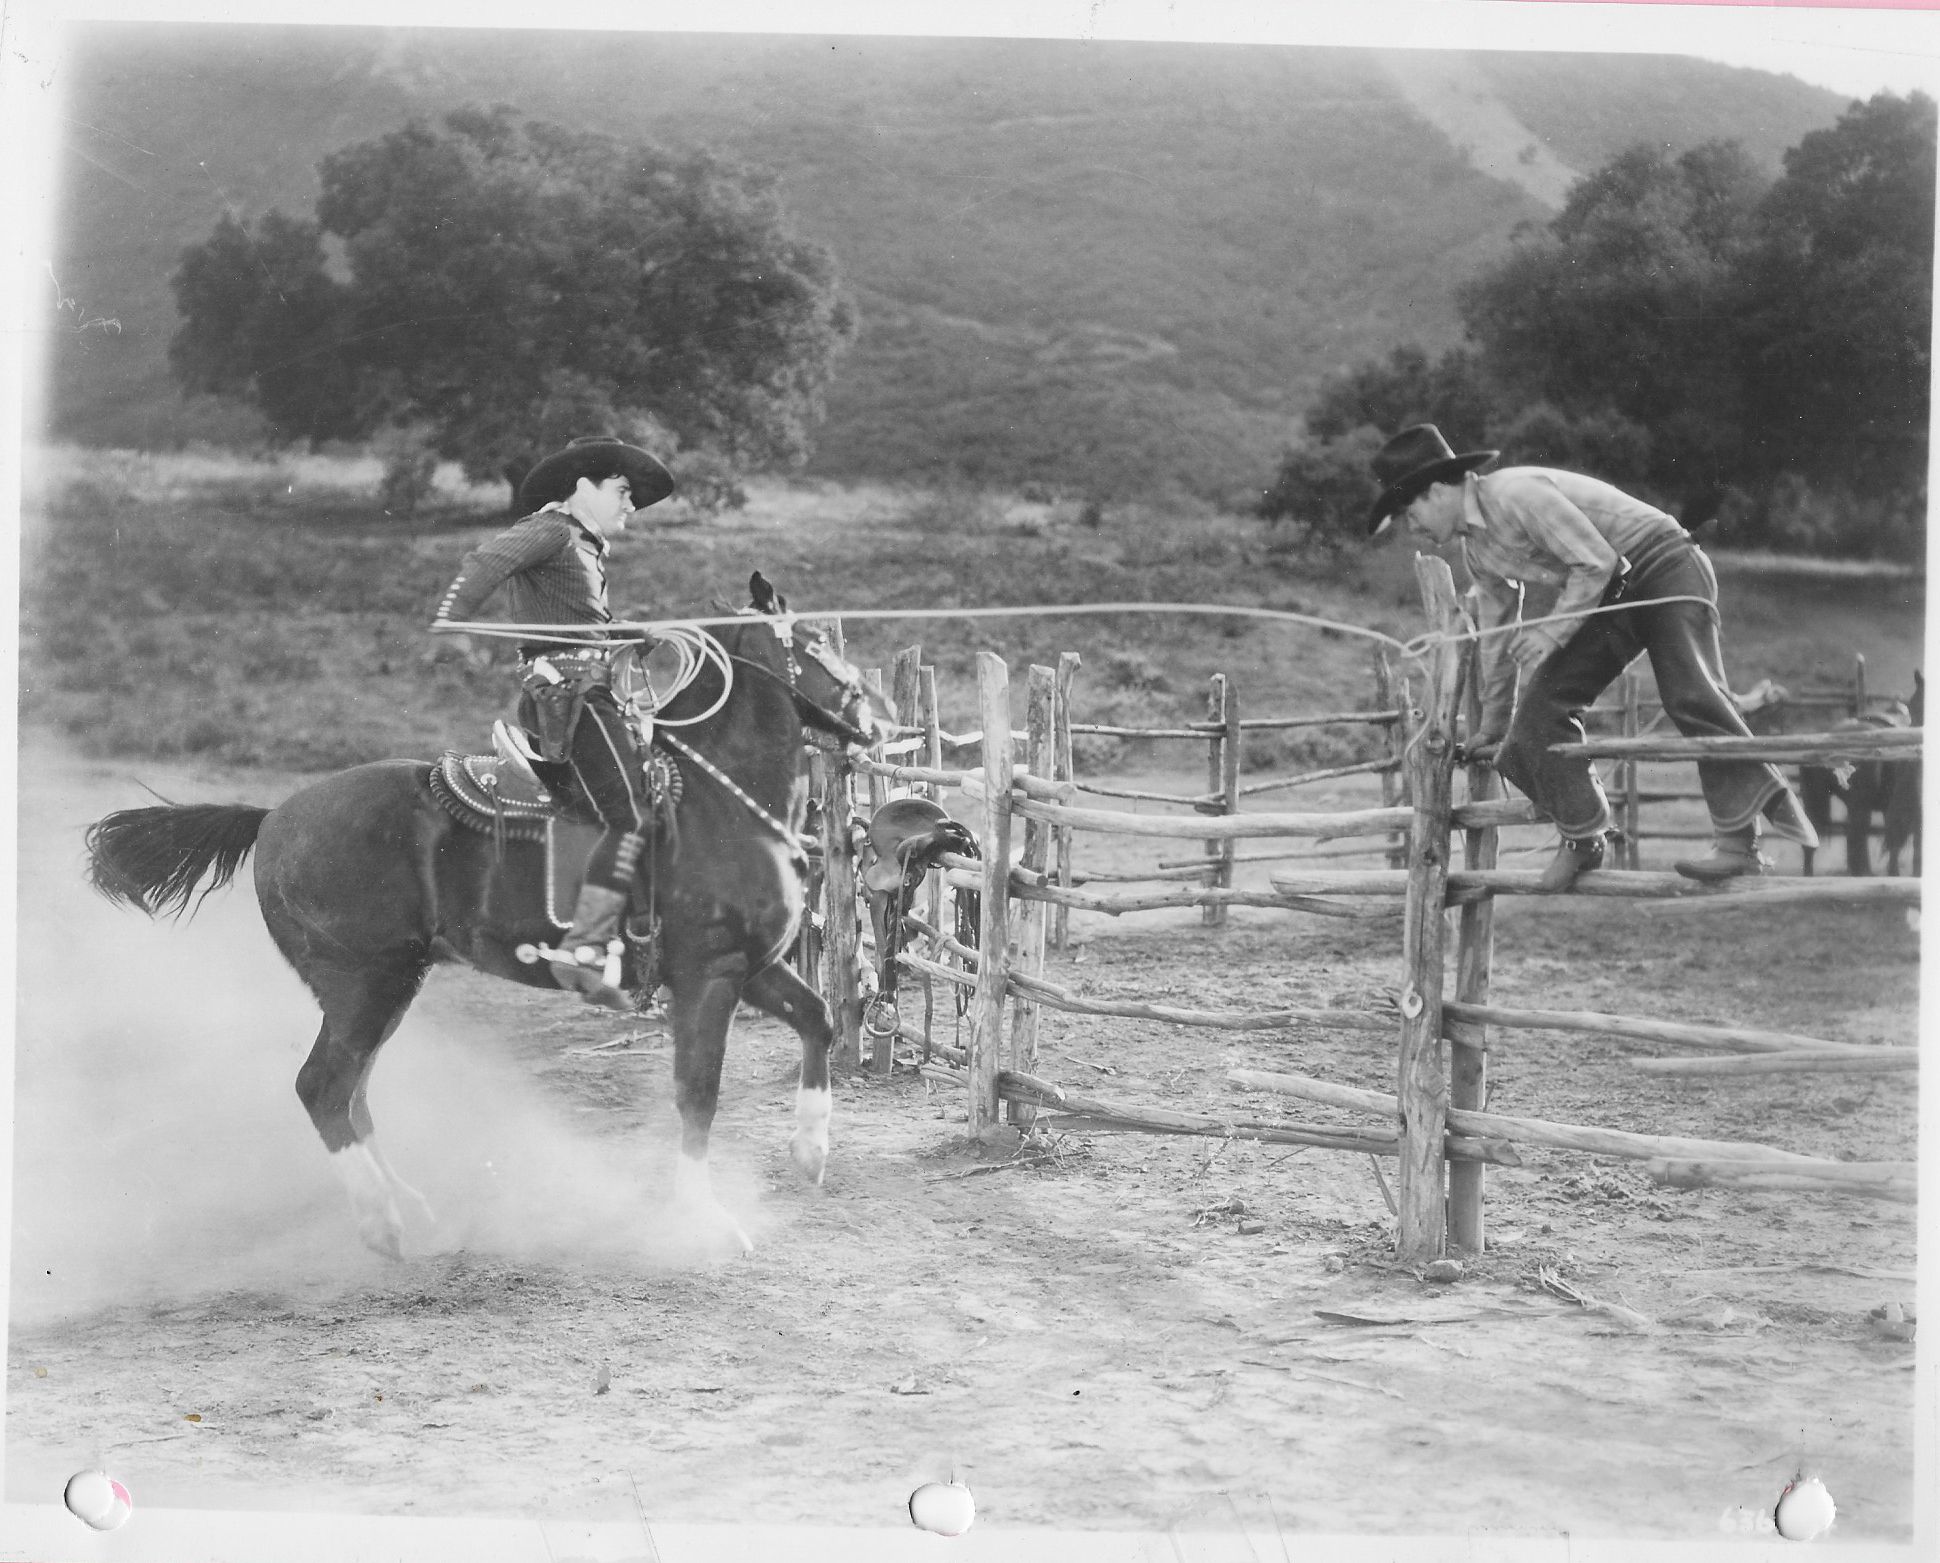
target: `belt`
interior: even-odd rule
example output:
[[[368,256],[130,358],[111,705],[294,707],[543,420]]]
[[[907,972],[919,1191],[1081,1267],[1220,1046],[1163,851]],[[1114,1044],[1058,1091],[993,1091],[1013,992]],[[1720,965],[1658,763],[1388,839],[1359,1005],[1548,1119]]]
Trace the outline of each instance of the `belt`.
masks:
[[[1652,534],[1631,549],[1624,561],[1623,575],[1633,577],[1668,558],[1682,548],[1696,549],[1698,545],[1688,533],[1680,529],[1665,529]]]
[[[613,648],[600,648],[575,645],[568,648],[532,644],[519,646],[520,666],[524,667],[541,658],[555,664],[606,664],[610,659]]]
[[[1617,601],[1647,571],[1662,563],[1681,549],[1697,550],[1697,543],[1684,531],[1678,529],[1654,532],[1620,558],[1618,567],[1605,591],[1602,601],[1606,605]]]

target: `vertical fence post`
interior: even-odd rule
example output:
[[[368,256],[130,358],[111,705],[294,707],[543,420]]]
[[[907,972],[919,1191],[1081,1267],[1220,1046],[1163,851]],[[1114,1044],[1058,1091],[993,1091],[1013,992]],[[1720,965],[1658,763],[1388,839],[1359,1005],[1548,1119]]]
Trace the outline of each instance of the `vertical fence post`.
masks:
[[[824,901],[822,940],[823,995],[829,1006],[835,1031],[833,1059],[840,1066],[852,1068],[860,1064],[861,1012],[858,965],[860,945],[859,910],[852,829],[853,813],[850,769],[837,759],[824,768],[821,798]]]
[[[1458,916],[1456,997],[1464,1003],[1487,1004],[1490,990],[1493,947],[1493,894],[1464,904]],[[1452,1245],[1479,1255],[1486,1247],[1484,1163],[1468,1161],[1448,1163],[1448,1239]],[[1449,1037],[1450,1106],[1483,1111],[1487,1107],[1486,1026]],[[1493,869],[1497,864],[1498,830],[1491,826],[1464,832],[1464,866],[1469,870]],[[1467,732],[1472,740],[1480,731],[1479,649],[1474,641],[1465,644]],[[1503,796],[1503,785],[1492,764],[1472,764],[1466,767],[1467,800],[1482,801]]]
[[[858,1034],[858,1053],[866,1040],[868,1052],[867,1062],[871,1073],[888,1074],[892,1067],[895,1038],[893,1033],[879,1037],[865,1027]],[[864,823],[888,800],[890,779],[872,771],[865,773],[864,797],[860,801],[866,812]],[[874,708],[880,710],[885,706],[885,687],[881,668],[862,669],[862,682]],[[884,761],[883,740],[880,736],[870,749],[871,757],[879,762]],[[868,909],[871,899],[858,881],[856,893],[859,908]],[[885,938],[886,930],[875,926],[878,920],[871,911],[868,918],[874,939]],[[882,947],[878,944],[873,951],[879,979]],[[860,967],[870,957],[858,948],[858,983],[861,976]]]
[[[936,688],[935,666],[918,666],[916,720],[923,730],[922,766],[934,770],[942,769],[942,740]],[[932,871],[927,877],[925,909],[926,919],[932,928],[944,930],[942,909],[945,891],[941,871]],[[922,977],[924,998],[923,1045],[925,1061],[929,1058],[934,1019],[934,979],[926,972]],[[939,797],[943,789],[939,784],[928,784],[928,796]]]
[[[983,759],[982,851],[983,864],[978,973],[970,1038],[968,1128],[972,1137],[983,1137],[998,1124],[997,1074],[1001,1052],[1009,951],[1008,878],[1009,871],[1012,775],[1008,668],[1003,659],[990,652],[978,652],[977,659]]]
[[[1381,773],[1380,780],[1383,807],[1394,807],[1407,801],[1408,780],[1404,765],[1408,719],[1406,689],[1396,676],[1390,654],[1383,646],[1377,650],[1374,664],[1377,710],[1399,710],[1399,716],[1385,727],[1385,740],[1393,769]],[[1390,868],[1404,868],[1406,861],[1406,841],[1401,834],[1390,837],[1387,861]]]
[[[1077,652],[1060,653],[1055,676],[1054,727],[1054,780],[1071,782],[1075,775],[1071,725],[1071,694],[1081,659]],[[1072,857],[1074,830],[1068,825],[1059,825],[1055,831],[1056,875],[1060,887],[1070,888],[1072,881]],[[1069,908],[1061,904],[1052,908],[1050,940],[1052,947],[1062,951],[1069,946]]]
[[[890,787],[889,779],[874,772],[868,772],[866,787],[869,814],[873,815],[887,800]],[[878,668],[862,669],[863,685],[875,709],[881,709],[888,703],[885,698],[886,692],[882,671]],[[883,752],[883,738],[879,736],[875,744],[871,745],[871,757],[881,763],[887,758]]]
[[[911,646],[897,652],[892,662],[889,693],[899,726],[912,724],[917,709],[921,646]],[[885,1037],[871,1037],[871,1064],[873,1073],[885,1074],[891,1071],[896,1038],[893,1032]],[[872,777],[872,807],[879,807],[886,801],[892,785],[887,778]],[[898,752],[898,763],[912,763],[912,758]],[[887,758],[880,743],[875,748],[879,758]],[[904,981],[903,974],[897,974],[897,985],[900,992]],[[893,901],[884,911],[893,911]]]
[[[1213,800],[1198,806],[1203,813],[1223,814],[1231,811],[1226,785],[1229,754],[1234,740],[1228,710],[1236,704],[1236,694],[1226,674],[1211,674],[1207,705],[1207,720],[1219,728],[1208,739],[1208,791]],[[1215,839],[1203,843],[1209,867],[1203,882],[1209,889],[1231,887],[1233,846],[1231,838]],[[1227,921],[1227,907],[1222,901],[1202,905],[1202,926],[1223,927]]]
[[[911,648],[897,654],[892,673],[894,695],[887,703],[880,700],[885,690],[880,670],[872,669],[864,671],[864,684],[881,709],[885,704],[894,705],[899,712],[909,708],[903,704],[903,687],[906,671],[911,684],[920,650]],[[871,1074],[886,1075],[892,1071],[896,1037],[894,1029],[885,1034],[877,1034],[872,1028],[869,1032]],[[869,776],[869,805],[871,816],[888,801],[892,785],[888,777],[872,772]],[[872,747],[872,755],[880,763],[886,761],[885,739],[880,736]],[[886,980],[889,974],[882,969],[884,945],[875,951],[879,974]],[[891,932],[886,923],[876,929],[877,939],[888,939]],[[893,902],[883,906],[884,916],[894,913]]]
[[[797,972],[807,984],[827,998],[823,944],[826,921],[826,861],[824,844],[818,836],[818,850],[811,859],[806,906],[793,957]],[[829,769],[840,763],[839,758],[817,749],[810,757],[810,793],[819,810],[827,795]]]
[[[1853,684],[1853,717],[1862,717],[1866,714],[1868,703],[1867,673],[1866,660],[1863,654],[1856,654]]]
[[[932,664],[919,667],[918,684],[918,722],[923,731],[922,763],[926,768],[941,769],[943,762],[943,746],[936,680],[936,669]],[[942,789],[933,787],[931,796],[935,796]]]
[[[1641,789],[1639,762],[1633,758],[1619,763],[1622,826],[1624,834],[1623,863],[1628,870],[1640,869]],[[1640,679],[1634,664],[1624,672],[1622,684],[1623,716],[1623,736],[1634,739],[1640,733]]]
[[[1243,768],[1243,729],[1241,721],[1241,700],[1236,684],[1229,682],[1226,697],[1226,732],[1223,750],[1223,769],[1220,786],[1223,793],[1223,814],[1232,815],[1239,813],[1240,779]],[[1233,882],[1233,860],[1235,853],[1235,839],[1229,836],[1222,843],[1222,859],[1221,884],[1230,888]]]
[[[921,646],[916,644],[899,651],[893,660],[890,693],[896,712],[896,721],[900,727],[920,726],[920,694]],[[912,750],[910,758],[900,763],[915,764],[922,763]]]
[[[1031,774],[1048,779],[1054,774],[1055,747],[1054,716],[1057,676],[1049,666],[1031,665],[1028,676],[1027,765]],[[1046,902],[1030,900],[1020,902],[1013,920],[1015,939],[1015,965],[1030,975],[1042,974],[1046,937]],[[1010,1068],[1035,1074],[1037,1066],[1039,1005],[1021,994],[1013,998],[1010,1026]],[[1029,874],[1042,875],[1049,864],[1052,826],[1032,819],[1026,823],[1021,868]],[[1008,1122],[1027,1129],[1035,1119],[1036,1109],[1028,1103],[1007,1104]]]
[[[1399,1151],[1397,1256],[1404,1264],[1430,1261],[1444,1252],[1447,1219],[1445,1138],[1448,1085],[1443,1065],[1442,1010],[1452,778],[1455,761],[1455,724],[1464,662],[1461,643],[1444,638],[1427,651],[1423,694],[1407,747],[1408,773],[1413,797],[1404,934],[1405,965],[1397,1081]],[[1436,557],[1416,555],[1415,566],[1431,632],[1447,637],[1466,628],[1447,563]]]

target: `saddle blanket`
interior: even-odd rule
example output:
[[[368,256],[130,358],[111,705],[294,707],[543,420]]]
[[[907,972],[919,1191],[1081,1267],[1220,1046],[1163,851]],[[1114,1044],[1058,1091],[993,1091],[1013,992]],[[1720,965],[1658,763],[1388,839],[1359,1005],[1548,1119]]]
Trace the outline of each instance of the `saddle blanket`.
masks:
[[[429,779],[431,791],[446,813],[462,826],[490,836],[502,829],[507,848],[500,874],[502,890],[524,900],[518,892],[538,877],[538,908],[558,929],[567,929],[588,859],[601,832],[599,826],[559,815],[549,804],[540,801],[529,782],[494,756],[447,753],[433,764]],[[535,856],[543,860],[541,872],[521,871]]]

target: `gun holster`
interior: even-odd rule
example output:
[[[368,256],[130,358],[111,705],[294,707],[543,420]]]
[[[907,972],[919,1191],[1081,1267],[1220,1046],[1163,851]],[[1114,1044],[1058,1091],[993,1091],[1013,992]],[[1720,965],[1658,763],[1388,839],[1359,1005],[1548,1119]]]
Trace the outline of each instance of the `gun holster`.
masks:
[[[603,663],[567,662],[562,669],[545,656],[533,659],[522,679],[522,718],[535,743],[541,761],[562,763],[570,758],[573,735],[589,691],[607,685],[610,672]]]

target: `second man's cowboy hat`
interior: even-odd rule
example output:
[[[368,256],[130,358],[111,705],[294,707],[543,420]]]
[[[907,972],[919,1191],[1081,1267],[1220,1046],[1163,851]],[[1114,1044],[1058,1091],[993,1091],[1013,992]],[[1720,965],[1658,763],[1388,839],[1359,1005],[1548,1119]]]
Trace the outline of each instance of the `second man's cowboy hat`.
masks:
[[[1488,464],[1500,454],[1496,449],[1455,454],[1435,425],[1426,423],[1406,427],[1390,439],[1370,462],[1376,481],[1382,484],[1382,492],[1368,514],[1368,536],[1379,536],[1392,516],[1436,482],[1447,481]]]
[[[570,497],[580,477],[623,475],[629,482],[633,509],[643,509],[668,497],[674,491],[674,478],[655,456],[612,435],[575,437],[565,448],[539,462],[525,477],[519,489],[519,503],[529,512]]]

